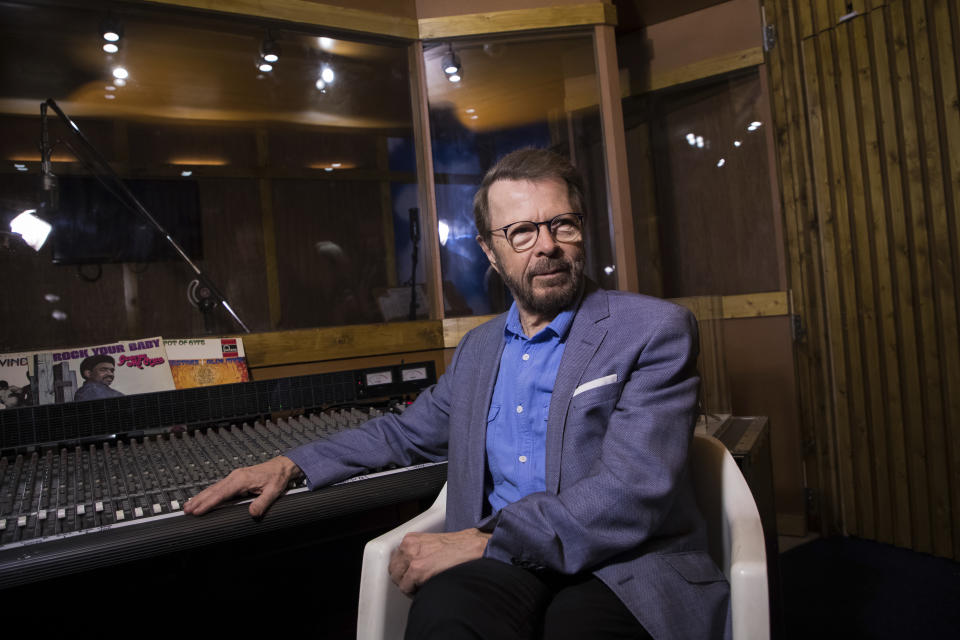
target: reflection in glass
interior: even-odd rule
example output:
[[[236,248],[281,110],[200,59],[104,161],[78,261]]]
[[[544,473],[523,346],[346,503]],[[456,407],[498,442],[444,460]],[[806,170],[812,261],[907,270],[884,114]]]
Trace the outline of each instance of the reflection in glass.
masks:
[[[187,300],[189,276],[182,265],[152,251],[140,236],[141,219],[99,192],[87,166],[61,141],[67,137],[61,123],[51,123],[52,170],[59,180],[58,204],[39,188],[39,103],[52,95],[124,179],[151,198],[169,232],[191,238],[192,254],[254,332],[408,318],[410,288],[423,295],[423,265],[411,273],[414,250],[409,220],[417,205],[406,47],[270,26],[169,9],[109,3],[4,2],[0,7],[0,159],[0,223],[5,228],[21,210],[34,208],[53,225],[52,239],[37,253],[16,242],[0,254],[0,270],[10,284],[0,302],[0,351],[100,343],[137,335],[187,337],[205,333],[203,319]],[[101,23],[109,7],[121,28],[115,54],[104,53]],[[223,333],[236,330],[224,314],[210,330]],[[59,296],[57,319],[43,295]],[[273,67],[268,74],[257,70],[260,61]]]
[[[627,98],[623,102],[635,228],[637,232],[641,292],[667,297],[736,294],[778,290],[780,280],[766,136],[763,132],[764,95],[756,68],[695,84]]]

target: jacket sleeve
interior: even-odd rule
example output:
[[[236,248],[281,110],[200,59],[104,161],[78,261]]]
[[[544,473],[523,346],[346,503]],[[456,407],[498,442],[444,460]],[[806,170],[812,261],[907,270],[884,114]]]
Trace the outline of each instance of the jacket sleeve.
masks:
[[[440,377],[436,385],[425,391],[401,414],[387,414],[371,420],[358,427],[340,432],[287,451],[283,454],[294,461],[305,474],[309,488],[313,490],[370,470],[391,465],[406,466],[425,461],[439,462],[447,458],[449,434],[449,420],[452,380],[457,375],[462,347],[468,342],[466,336],[456,351],[446,373]]]
[[[492,534],[484,555],[523,566],[548,568],[570,574],[589,569],[621,553],[626,552],[661,534],[681,482],[686,482],[687,456],[695,422],[699,379],[696,370],[698,345],[695,319],[687,310],[675,306],[662,318],[646,342],[624,359],[620,394],[592,406],[577,405],[576,398],[568,411],[564,434],[577,429],[599,428],[598,454],[592,462],[582,461],[583,473],[568,485],[561,484],[558,494],[537,492],[505,507],[491,518]],[[625,342],[606,346],[607,353],[631,351]],[[563,456],[580,455],[565,446]],[[618,335],[626,338],[628,329],[622,327]]]

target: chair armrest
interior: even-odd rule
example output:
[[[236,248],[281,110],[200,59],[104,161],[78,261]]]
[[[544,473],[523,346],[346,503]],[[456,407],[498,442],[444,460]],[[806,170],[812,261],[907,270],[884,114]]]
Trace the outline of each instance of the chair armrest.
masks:
[[[723,484],[726,495],[724,499],[726,515],[730,533],[729,538],[732,542],[730,550],[730,576],[731,593],[736,594],[732,601],[732,625],[735,639],[768,640],[770,636],[770,619],[766,551],[763,530],[757,507],[751,491],[731,455],[725,451]]]
[[[407,533],[416,532],[434,533],[442,531],[445,522],[446,484],[430,508],[409,521],[368,542],[364,550],[360,589],[357,634],[358,640],[383,640],[403,637],[411,599],[401,591],[389,578],[388,569],[391,554],[399,545]]]

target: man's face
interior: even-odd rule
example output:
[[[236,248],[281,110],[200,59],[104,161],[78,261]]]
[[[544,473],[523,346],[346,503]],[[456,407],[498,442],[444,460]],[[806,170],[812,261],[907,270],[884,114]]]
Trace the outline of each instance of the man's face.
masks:
[[[584,254],[582,242],[570,243],[557,243],[546,226],[541,226],[536,243],[532,248],[518,253],[509,245],[502,232],[494,232],[490,239],[477,238],[485,253],[510,290],[522,311],[550,320],[564,309],[572,305],[579,294],[583,280]],[[500,180],[490,186],[488,193],[490,228],[494,230],[518,221],[545,222],[561,214],[573,212],[566,184],[560,179],[536,180]]]
[[[115,368],[113,364],[106,362],[102,362],[95,365],[92,369],[88,370],[87,376],[87,380],[101,383],[108,386],[112,384],[114,377]]]

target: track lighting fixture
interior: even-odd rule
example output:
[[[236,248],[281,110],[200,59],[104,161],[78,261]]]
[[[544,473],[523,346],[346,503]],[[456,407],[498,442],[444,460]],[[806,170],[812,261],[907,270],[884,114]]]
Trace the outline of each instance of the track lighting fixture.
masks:
[[[123,26],[117,19],[112,16],[108,16],[101,22],[100,31],[102,37],[106,42],[113,43],[119,42],[123,36]]]
[[[456,83],[460,81],[462,77],[462,70],[459,57],[456,55],[451,44],[448,49],[447,53],[442,60],[442,69],[447,78],[451,82]]]
[[[279,59],[280,53],[280,49],[276,41],[272,39],[268,33],[261,46],[260,54],[263,61],[271,64],[276,63]]]

